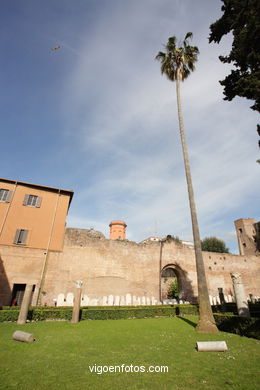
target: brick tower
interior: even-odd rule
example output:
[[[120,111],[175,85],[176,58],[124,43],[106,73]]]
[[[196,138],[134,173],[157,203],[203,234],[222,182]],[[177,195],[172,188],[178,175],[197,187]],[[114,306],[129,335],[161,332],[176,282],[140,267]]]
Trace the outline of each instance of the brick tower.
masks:
[[[235,221],[234,220],[236,230],[239,247],[240,256],[241,255],[255,255],[257,250],[256,237],[256,226],[255,222],[253,218],[242,218]]]
[[[125,222],[123,221],[111,221],[110,225],[109,223],[110,231],[110,239],[113,240],[118,239],[122,239],[122,240],[126,239],[126,228],[127,226]]]

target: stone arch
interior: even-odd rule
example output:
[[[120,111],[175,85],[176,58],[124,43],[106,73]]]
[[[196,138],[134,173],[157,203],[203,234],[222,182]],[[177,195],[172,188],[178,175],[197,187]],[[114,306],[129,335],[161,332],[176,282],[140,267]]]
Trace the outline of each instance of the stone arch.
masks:
[[[185,274],[184,272],[179,265],[173,263],[169,263],[162,268],[161,273],[161,299],[163,300],[168,298],[167,293],[169,287],[172,282],[177,279],[179,294],[179,299],[181,299],[182,298],[184,294]]]

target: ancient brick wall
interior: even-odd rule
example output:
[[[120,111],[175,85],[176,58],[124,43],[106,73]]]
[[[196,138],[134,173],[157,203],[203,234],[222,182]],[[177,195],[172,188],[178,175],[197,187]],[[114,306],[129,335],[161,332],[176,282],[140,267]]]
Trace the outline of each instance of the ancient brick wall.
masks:
[[[194,250],[172,240],[161,243],[152,241],[140,244],[125,240],[108,240],[100,233],[93,230],[75,229],[66,229],[63,251],[59,252],[51,251],[46,255],[44,251],[34,249],[5,246],[0,246],[2,285],[8,285],[5,291],[5,303],[1,300],[0,304],[7,304],[8,296],[11,292],[14,283],[32,283],[36,285],[35,299],[39,288],[44,264],[46,265],[46,271],[42,293],[42,304],[53,305],[55,301],[59,305],[72,305],[76,280],[83,280],[82,297],[82,305],[155,304],[160,301],[162,284],[161,271],[168,267],[173,268],[178,277],[181,301],[195,302],[197,295],[197,282]],[[237,272],[241,273],[247,297],[251,294],[260,298],[260,258],[255,256],[244,256],[207,252],[203,252],[211,302],[216,304],[219,297],[219,288],[223,289],[223,293],[227,301],[231,301],[233,297],[233,288],[230,273]]]

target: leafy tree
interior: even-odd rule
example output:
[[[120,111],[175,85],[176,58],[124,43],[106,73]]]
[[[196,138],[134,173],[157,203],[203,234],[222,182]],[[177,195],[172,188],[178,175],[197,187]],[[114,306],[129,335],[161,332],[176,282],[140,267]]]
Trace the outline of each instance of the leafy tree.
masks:
[[[223,36],[231,32],[233,33],[233,39],[232,48],[228,56],[219,56],[220,61],[224,63],[231,63],[235,66],[235,70],[231,70],[231,73],[223,80],[219,83],[224,86],[224,100],[231,100],[236,96],[244,97],[256,101],[251,107],[254,110],[260,111],[260,20],[260,0],[221,0],[224,4],[221,9],[223,12],[223,16],[210,26],[211,32],[209,38],[210,43],[213,41],[219,43]]]
[[[167,295],[169,299],[173,298],[178,299],[179,297],[179,292],[178,281],[176,277],[170,284],[168,290]]]
[[[184,129],[180,93],[180,83],[185,80],[195,68],[194,64],[197,60],[199,52],[198,47],[189,45],[189,39],[192,38],[192,32],[187,33],[181,47],[178,47],[176,43],[176,37],[174,36],[170,37],[165,47],[166,52],[159,52],[155,58],[161,62],[161,70],[162,74],[165,74],[170,81],[176,82],[177,103],[180,133],[184,160],[188,191],[193,232],[195,253],[198,285],[199,311],[199,323],[196,329],[200,332],[211,333],[217,332],[217,329],[210,305],[204,264],[202,254],[200,237],[196,211],[193,189],[189,162]]]
[[[201,242],[201,246],[203,251],[216,252],[225,253],[229,253],[229,249],[226,246],[225,242],[215,237],[205,237]]]

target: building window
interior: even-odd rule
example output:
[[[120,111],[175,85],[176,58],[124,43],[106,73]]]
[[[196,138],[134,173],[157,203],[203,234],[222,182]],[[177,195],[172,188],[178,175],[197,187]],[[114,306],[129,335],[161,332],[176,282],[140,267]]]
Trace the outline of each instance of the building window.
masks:
[[[12,194],[14,192],[7,189],[0,189],[0,202],[10,202],[11,200]]]
[[[27,238],[28,234],[28,230],[22,229],[17,229],[16,232],[14,240],[14,244],[21,245],[25,245],[26,243]]]
[[[42,198],[38,196],[34,195],[26,194],[24,198],[24,200],[23,205],[27,206],[38,207],[38,209],[41,205]]]

